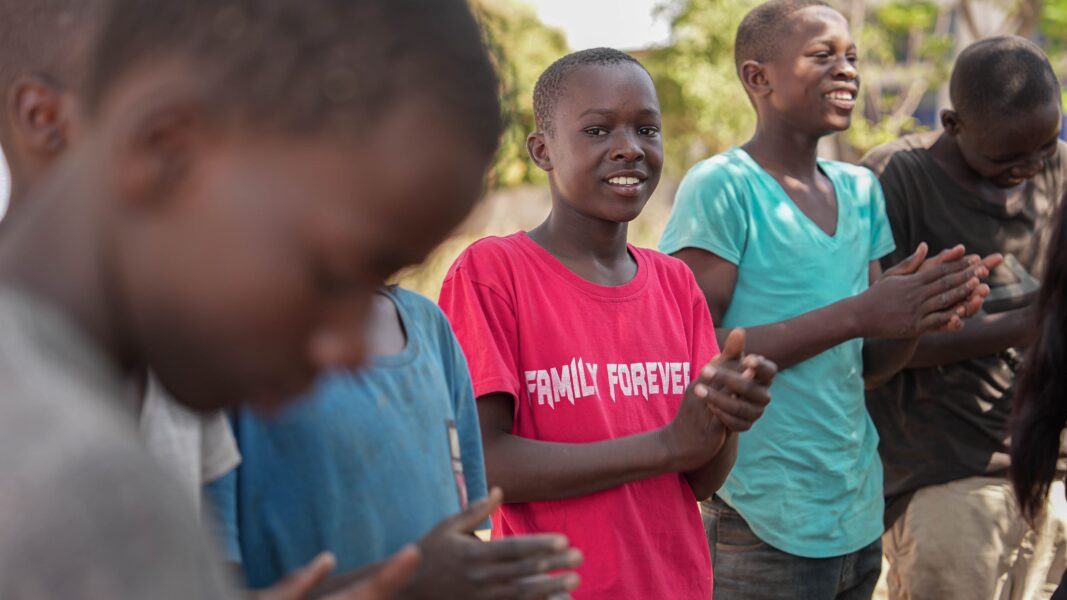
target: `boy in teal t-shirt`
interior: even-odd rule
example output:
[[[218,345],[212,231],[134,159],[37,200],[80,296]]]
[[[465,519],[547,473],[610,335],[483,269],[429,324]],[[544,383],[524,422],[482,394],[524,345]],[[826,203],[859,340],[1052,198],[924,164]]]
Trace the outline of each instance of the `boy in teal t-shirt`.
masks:
[[[704,504],[718,599],[870,598],[881,568],[882,473],[877,451],[878,437],[864,406],[864,384],[887,379],[909,359],[919,335],[937,329],[959,329],[962,318],[976,312],[989,289],[978,281],[1000,257],[982,261],[959,246],[927,260],[925,247],[883,275],[877,261],[895,249],[878,180],[866,169],[815,157],[819,138],[848,127],[858,88],[855,47],[845,18],[822,2],[780,0],[763,4],[748,14],[737,31],[737,70],[758,113],[757,133],[748,143],[697,164],[685,177],[659,248],[689,263],[707,299],[714,321],[724,328],[746,327],[750,350],[768,356],[782,367],[764,418],[740,438],[737,464],[716,498]]]

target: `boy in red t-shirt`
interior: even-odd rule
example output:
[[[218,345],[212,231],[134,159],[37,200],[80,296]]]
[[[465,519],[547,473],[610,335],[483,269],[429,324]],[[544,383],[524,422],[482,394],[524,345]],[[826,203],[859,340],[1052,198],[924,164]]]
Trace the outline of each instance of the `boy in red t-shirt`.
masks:
[[[626,244],[627,226],[640,212],[658,182],[662,163],[659,104],[651,77],[635,59],[621,52],[602,48],[570,54],[547,68],[533,92],[538,130],[526,142],[533,161],[548,173],[554,207],[545,222],[533,230],[476,242],[455,262],[444,283],[440,300],[468,357],[482,426],[488,481],[503,488],[508,502],[494,518],[494,536],[559,531],[587,556],[576,598],[707,600],[713,591],[709,552],[696,501],[713,495],[735,462],[737,433],[748,429],[770,400],[768,388],[777,366],[757,355],[743,356],[744,333],[734,333],[720,356],[708,308],[690,270],[677,259]]]

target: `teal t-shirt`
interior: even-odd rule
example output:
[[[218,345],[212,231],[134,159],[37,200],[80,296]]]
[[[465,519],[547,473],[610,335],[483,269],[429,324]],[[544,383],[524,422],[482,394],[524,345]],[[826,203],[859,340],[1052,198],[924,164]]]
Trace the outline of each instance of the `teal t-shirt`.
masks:
[[[870,263],[895,250],[878,179],[867,169],[835,161],[819,160],[819,168],[833,183],[839,208],[834,236],[825,233],[798,209],[775,179],[738,147],[694,165],[682,182],[659,248],[669,254],[688,247],[704,249],[738,266],[736,289],[720,327],[756,326],[785,321],[867,290]],[[882,534],[882,468],[877,454],[878,436],[864,405],[862,339],[854,339],[780,372],[772,387],[772,402],[754,428],[740,436],[738,461],[718,495],[744,517],[756,534],[768,544],[794,555],[815,558],[836,556],[856,551],[875,541]]]

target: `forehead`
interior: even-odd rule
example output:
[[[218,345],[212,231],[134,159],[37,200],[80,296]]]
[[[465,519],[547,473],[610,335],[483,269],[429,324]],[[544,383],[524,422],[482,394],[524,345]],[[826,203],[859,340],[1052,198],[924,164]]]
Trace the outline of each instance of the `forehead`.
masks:
[[[1062,122],[1062,114],[1059,101],[1055,100],[1022,113],[1002,115],[997,118],[981,119],[976,129],[978,141],[989,147],[989,154],[1006,155],[1017,153],[1029,153],[1047,144],[1059,135]]]
[[[853,42],[848,22],[840,13],[830,7],[818,6],[811,6],[795,12],[790,15],[778,32],[783,35],[780,56],[786,58],[791,58],[804,47],[810,44],[822,41],[838,44],[851,45]]]
[[[554,111],[556,117],[576,119],[588,110],[609,110],[620,113],[626,112],[653,111],[659,113],[659,102],[653,82],[647,72],[638,65],[631,63],[622,63],[611,65],[589,65],[578,67],[567,75]]]

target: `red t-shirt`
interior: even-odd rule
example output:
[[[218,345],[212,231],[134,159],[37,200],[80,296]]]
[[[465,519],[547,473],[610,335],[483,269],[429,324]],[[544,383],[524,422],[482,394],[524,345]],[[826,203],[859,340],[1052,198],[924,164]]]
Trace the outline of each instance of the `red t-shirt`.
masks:
[[[718,350],[707,304],[686,264],[660,253],[628,246],[638,265],[636,278],[616,288],[594,284],[577,276],[522,231],[504,238],[489,237],[472,244],[455,262],[444,281],[440,303],[450,320],[470,364],[476,397],[502,391],[515,397],[513,435],[551,442],[586,443],[632,435],[663,427],[675,417],[688,382]],[[586,555],[575,599],[709,599],[712,591],[710,556],[695,496],[682,474],[668,474],[565,500],[505,504],[493,518],[493,537],[561,531]]]

